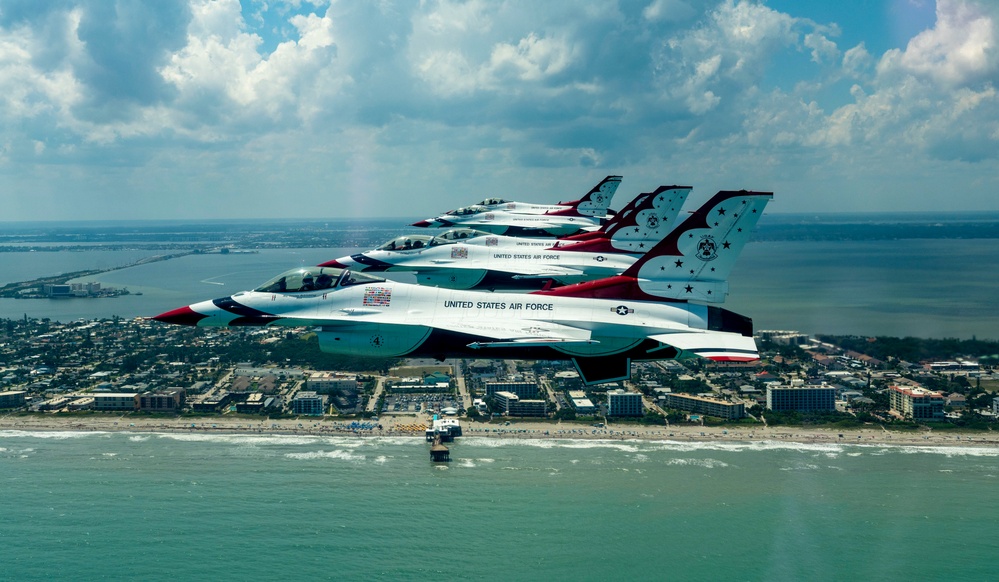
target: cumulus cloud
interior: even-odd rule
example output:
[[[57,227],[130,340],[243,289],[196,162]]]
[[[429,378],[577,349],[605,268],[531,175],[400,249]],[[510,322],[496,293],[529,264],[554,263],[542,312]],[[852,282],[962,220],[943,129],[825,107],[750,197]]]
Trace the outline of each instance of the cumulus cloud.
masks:
[[[856,101],[833,112],[825,129],[827,141],[834,144],[891,145],[901,151],[922,151],[936,158],[948,160],[978,161],[999,156],[999,111],[994,83],[999,79],[999,48],[996,41],[999,24],[995,14],[989,14],[981,5],[959,0],[938,0],[936,25],[914,37],[904,50],[894,49],[887,51],[877,64],[875,77],[870,81],[868,91],[858,86],[853,91]],[[848,53],[844,60],[844,68],[856,72],[858,63],[866,64],[869,56],[864,52]]]
[[[935,83],[956,86],[996,79],[996,75],[999,70],[999,49],[995,13],[989,14],[984,6],[963,0],[937,0],[937,20],[934,27],[919,34],[911,40],[905,50],[894,49],[887,52],[879,65],[879,73],[889,76],[896,73],[912,75]]]
[[[860,38],[852,21],[821,22],[809,17],[806,6],[777,9],[765,0],[643,0],[619,3],[458,0],[335,2],[327,0],[119,0],[7,0],[0,8],[0,192],[37,191],[58,210],[62,191],[86,191],[97,200],[116,201],[132,192],[200,200],[207,191],[222,214],[251,198],[261,202],[240,212],[299,215],[330,211],[330,192],[377,194],[399,213],[423,214],[456,205],[449,199],[430,210],[420,199],[444,195],[439,184],[447,179],[450,192],[501,183],[524,190],[545,186],[563,193],[565,179],[583,172],[626,174],[637,181],[685,181],[706,188],[795,186],[795,179],[821,185],[826,176],[862,173],[861,179],[879,180],[888,167],[934,168],[937,175],[951,177],[969,164],[994,176],[999,136],[999,7],[984,0],[938,0],[933,24],[889,51],[874,38]],[[276,205],[272,193],[290,189],[297,194]],[[357,206],[351,212],[376,214],[380,209]]]

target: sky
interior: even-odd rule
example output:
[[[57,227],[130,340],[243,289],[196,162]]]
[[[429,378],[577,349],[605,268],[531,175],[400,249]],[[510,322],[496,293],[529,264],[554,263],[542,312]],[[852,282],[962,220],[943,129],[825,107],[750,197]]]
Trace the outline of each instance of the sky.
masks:
[[[0,221],[166,219],[429,217],[489,196],[544,203],[578,198],[609,173],[625,176],[612,207],[664,183],[694,186],[690,205],[720,190],[742,189],[775,192],[769,212],[999,211],[999,2],[992,0],[844,0],[829,3],[788,0],[493,1],[407,0],[4,0],[0,5]]]

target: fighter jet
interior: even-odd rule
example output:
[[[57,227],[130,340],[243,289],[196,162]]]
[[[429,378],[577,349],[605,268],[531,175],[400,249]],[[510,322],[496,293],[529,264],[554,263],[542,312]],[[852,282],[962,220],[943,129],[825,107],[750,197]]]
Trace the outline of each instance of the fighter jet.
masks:
[[[532,290],[596,279],[619,274],[670,231],[690,188],[682,186],[661,186],[653,192],[640,194],[616,215],[608,226],[599,233],[603,238],[562,239],[554,243],[549,239],[528,238],[486,234],[468,229],[452,229],[438,237],[426,235],[405,235],[389,241],[375,249],[325,262],[319,266],[345,268],[363,272],[413,272],[420,284],[438,286],[454,289]]]
[[[560,238],[556,243],[556,247],[563,248],[572,243],[585,240],[608,239],[610,244],[614,249],[625,252],[644,253],[650,248],[675,226],[677,218],[691,190],[691,186],[659,186],[654,192],[640,194],[607,221],[603,227],[596,230]]]
[[[621,176],[608,176],[579,200],[550,207],[520,203],[514,203],[510,209],[496,203],[496,199],[485,199],[490,205],[476,205],[459,208],[434,218],[419,221],[411,225],[418,227],[466,227],[493,233],[517,236],[529,236],[552,237],[570,235],[600,228],[607,211],[607,206],[620,182]]]
[[[770,194],[759,194],[755,199],[729,200],[713,209],[710,215],[683,222],[688,227],[675,230],[619,276],[530,293],[499,294],[477,291],[454,290],[390,281],[368,274],[330,267],[299,268],[283,273],[254,290],[175,309],[152,318],[165,323],[212,327],[270,326],[314,327],[322,350],[345,355],[388,357],[479,357],[503,359],[571,360],[587,385],[630,378],[631,360],[658,360],[697,356],[718,361],[749,361],[758,359],[751,319],[721,308],[670,298],[675,284],[658,278],[677,262],[690,267],[690,276],[709,272],[710,265],[732,262],[737,251],[728,239],[737,232],[736,219],[728,231],[718,231],[713,222],[761,212]],[[685,300],[712,295],[719,285],[688,277],[679,293]]]
[[[570,211],[574,209],[581,215],[586,216],[602,217],[608,214],[609,205],[622,179],[622,176],[607,176],[581,199],[567,202],[560,202],[555,205],[548,205],[511,201],[499,198],[487,198],[472,206],[482,207],[486,211],[504,211],[519,214],[543,214]]]

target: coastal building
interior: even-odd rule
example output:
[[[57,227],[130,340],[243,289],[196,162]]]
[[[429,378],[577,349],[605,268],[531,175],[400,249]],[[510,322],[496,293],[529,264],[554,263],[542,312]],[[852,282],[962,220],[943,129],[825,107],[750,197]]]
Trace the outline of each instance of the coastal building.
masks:
[[[258,414],[262,412],[267,408],[272,408],[275,398],[259,392],[255,392],[248,395],[245,401],[236,403],[236,412],[243,414]]]
[[[585,391],[579,390],[572,390],[568,392],[569,399],[577,414],[586,415],[590,415],[596,413],[597,409],[593,403],[586,395]]]
[[[683,393],[669,393],[661,396],[660,401],[664,407],[673,409],[680,410],[726,419],[739,419],[745,417],[745,408],[743,403],[732,402],[720,399]]]
[[[237,365],[233,372],[234,376],[260,377],[269,376],[273,376],[281,380],[297,379],[304,378],[305,372],[300,368],[281,368],[255,367],[252,363],[244,362]]]
[[[137,393],[93,393],[94,403],[94,409],[100,411],[113,411],[138,410]]]
[[[338,392],[357,392],[357,374],[350,375],[333,372],[313,372],[308,377],[306,383],[308,390],[321,394],[330,394]]]
[[[800,412],[825,411],[835,411],[836,388],[825,385],[817,386],[768,386],[766,394],[767,404],[767,409],[779,412],[795,411]]]
[[[425,432],[427,442],[433,442],[436,437],[440,437],[441,442],[451,442],[457,437],[462,435],[462,431],[459,420],[455,418],[434,418],[430,427],[427,428]]]
[[[68,407],[68,406],[72,400],[70,398],[63,396],[58,396],[41,402],[37,406],[37,410],[42,412],[51,411],[58,411]]]
[[[641,416],[644,414],[642,398],[642,394],[635,392],[628,392],[621,389],[610,391],[607,392],[608,402],[608,416]]]
[[[572,370],[564,370],[555,373],[554,381],[560,390],[570,390],[579,388],[582,384],[582,381],[576,371]]]
[[[138,410],[145,412],[157,412],[174,413],[180,410],[184,406],[185,402],[186,393],[183,389],[177,388],[167,390],[154,392],[147,392],[139,394],[137,398],[137,404]]]
[[[498,381],[494,382],[485,382],[485,390],[487,396],[494,396],[497,392],[502,391],[510,392],[515,394],[520,398],[532,398],[538,396],[539,388],[536,382],[513,381],[509,382]]]
[[[929,370],[936,372],[975,372],[980,370],[980,366],[977,362],[969,361],[941,361],[937,362],[933,362],[929,364]]]
[[[810,339],[808,335],[797,331],[785,330],[761,330],[756,333],[763,341],[768,341],[780,345],[797,345],[799,346],[808,345]]]
[[[518,401],[511,403],[508,409],[508,416],[537,417],[546,417],[547,404],[546,401],[537,399],[519,399]]]
[[[26,391],[7,391],[5,392],[0,392],[0,408],[17,408],[25,405],[25,399]]]
[[[83,398],[78,398],[72,401],[68,404],[68,409],[72,411],[86,410],[93,409],[94,401],[93,397],[81,397]]]
[[[546,404],[545,400],[523,399],[519,398],[516,394],[506,391],[499,391],[492,396],[505,416],[533,416],[542,417],[546,415]]]
[[[299,415],[321,416],[325,413],[326,403],[326,396],[320,395],[313,391],[300,391],[294,398],[291,403],[292,413]]]
[[[889,390],[890,412],[900,418],[914,420],[941,420],[945,418],[944,411],[944,397],[942,393],[921,388],[908,386],[891,386]]]
[[[67,284],[45,284],[43,287],[43,293],[50,298],[68,298],[73,296],[71,286]]]
[[[210,412],[217,412],[229,405],[235,398],[233,392],[224,391],[217,392],[208,397],[203,397],[196,400],[191,403],[191,409],[195,412],[203,413]]]

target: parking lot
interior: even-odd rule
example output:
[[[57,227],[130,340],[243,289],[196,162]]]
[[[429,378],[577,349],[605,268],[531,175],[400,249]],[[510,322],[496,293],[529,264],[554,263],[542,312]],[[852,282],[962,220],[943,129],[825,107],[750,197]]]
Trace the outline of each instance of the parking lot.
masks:
[[[460,411],[460,401],[457,396],[451,394],[429,393],[417,393],[413,394],[391,394],[386,396],[382,413],[439,413],[445,409],[452,408]]]

